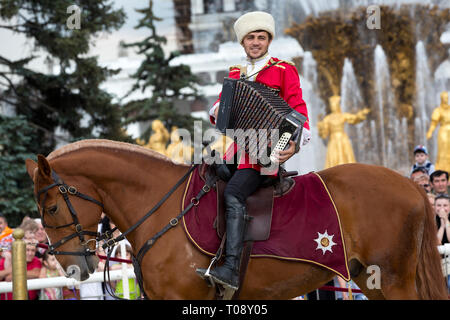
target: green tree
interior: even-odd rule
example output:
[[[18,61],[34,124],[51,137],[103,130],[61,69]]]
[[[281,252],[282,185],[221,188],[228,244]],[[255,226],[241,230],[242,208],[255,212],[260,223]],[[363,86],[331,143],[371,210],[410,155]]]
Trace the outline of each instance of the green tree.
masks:
[[[120,28],[126,16],[122,10],[114,10],[110,1],[104,0],[43,0],[39,1],[29,0],[18,1],[14,0],[0,0],[0,16],[7,24],[1,24],[0,27],[26,36],[34,47],[31,56],[14,61],[0,55],[0,101],[12,107],[16,114],[23,115],[28,122],[39,129],[33,137],[34,142],[31,146],[31,152],[47,154],[54,149],[56,141],[55,130],[59,129],[69,134],[69,141],[85,138],[106,138],[116,140],[126,140],[127,137],[122,129],[120,107],[113,100],[112,96],[99,87],[109,77],[115,74],[120,70],[112,70],[99,66],[96,57],[87,56],[93,37],[101,32],[108,32]],[[49,74],[33,70],[29,67],[29,62],[38,57],[45,58],[52,63],[57,71]],[[74,14],[79,16],[79,28],[69,25]],[[77,5],[78,11],[68,11],[72,5]]]
[[[9,117],[0,115],[0,212],[4,214],[7,219],[10,226],[18,226],[24,217],[27,215],[31,216],[36,215],[36,205],[33,198],[33,193],[32,182],[27,173],[24,163],[27,158],[35,159],[35,155],[29,152],[32,148],[32,137],[36,134],[36,129],[29,126],[24,116],[16,117]]]
[[[103,138],[127,141],[128,138],[121,126],[121,111],[119,105],[113,102],[113,97],[99,87],[105,80],[119,71],[99,66],[97,57],[89,56],[89,49],[95,39],[101,32],[109,32],[121,28],[126,16],[122,10],[115,10],[109,0],[20,0],[0,0],[0,29],[5,29],[27,38],[27,45],[31,46],[31,54],[22,58],[10,58],[0,55],[0,104],[4,110],[8,110],[19,118],[3,119],[0,128],[3,149],[0,161],[0,199],[0,210],[7,214],[11,224],[17,224],[25,214],[37,213],[32,194],[31,180],[25,172],[25,158],[32,158],[38,153],[46,155],[55,149],[59,130],[67,134],[65,143],[85,138]],[[53,72],[42,72],[30,67],[30,63],[38,58],[53,64]],[[72,17],[79,17],[79,26],[73,24]]]
[[[160,119],[168,129],[174,126],[187,129],[193,132],[193,124],[194,120],[198,120],[186,113],[182,114],[176,109],[175,104],[177,100],[192,100],[200,98],[195,86],[199,80],[192,74],[189,66],[185,65],[170,65],[171,61],[179,55],[178,51],[171,52],[167,58],[164,53],[163,46],[167,41],[166,38],[157,34],[156,29],[155,22],[162,20],[153,14],[153,1],[149,0],[149,7],[135,10],[143,15],[134,29],[144,28],[149,30],[149,35],[141,41],[132,43],[127,43],[122,46],[136,48],[138,53],[145,56],[139,68],[131,77],[137,80],[127,95],[139,90],[143,93],[147,88],[151,90],[151,96],[147,98],[138,100],[132,100],[124,105],[124,115],[127,123],[151,121],[155,119]],[[151,127],[141,135],[143,139],[148,140],[150,135]]]

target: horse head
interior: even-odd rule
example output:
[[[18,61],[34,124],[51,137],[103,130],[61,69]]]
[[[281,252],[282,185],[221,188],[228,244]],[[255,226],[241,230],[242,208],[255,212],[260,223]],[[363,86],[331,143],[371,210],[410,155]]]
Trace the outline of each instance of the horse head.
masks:
[[[38,209],[50,243],[49,247],[50,253],[55,254],[66,275],[81,281],[87,279],[95,270],[99,260],[95,254],[98,223],[103,207],[98,194],[92,185],[84,177],[70,176],[69,185],[60,178],[59,174],[63,175],[62,169],[55,170],[47,159],[43,155],[38,155],[38,163],[28,158],[26,164],[27,171],[34,183],[34,193]]]

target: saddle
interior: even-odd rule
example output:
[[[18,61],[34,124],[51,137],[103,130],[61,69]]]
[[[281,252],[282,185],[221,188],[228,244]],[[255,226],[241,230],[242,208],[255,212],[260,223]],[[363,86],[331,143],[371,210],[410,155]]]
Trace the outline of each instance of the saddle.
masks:
[[[274,197],[282,197],[291,191],[295,185],[295,180],[290,177],[295,176],[299,173],[295,171],[288,172],[281,166],[277,178],[267,176],[262,185],[255,193],[248,197],[246,201],[247,213],[250,218],[244,236],[244,248],[242,254],[240,269],[240,283],[243,283],[254,241],[263,241],[269,239],[272,218]],[[225,215],[224,192],[227,182],[219,178],[215,185],[217,197],[217,215],[214,224],[218,237],[223,240],[216,256],[217,260],[221,258],[225,242],[226,232],[226,220]],[[199,169],[200,178],[204,181],[211,175],[217,175],[214,167],[203,163]],[[242,286],[233,294],[233,299],[236,299]],[[223,297],[223,292],[219,292],[218,295]]]
[[[268,239],[270,234],[270,230],[273,211],[273,201],[274,197],[282,197],[291,191],[295,185],[295,181],[290,177],[298,175],[298,171],[287,171],[281,166],[277,179],[267,176],[261,187],[253,194],[249,196],[246,202],[247,209],[247,213],[251,218],[244,237],[244,241],[263,241]],[[219,178],[216,183],[217,203],[217,215],[214,226],[220,239],[222,239],[226,230],[225,207],[223,195],[227,182]],[[203,163],[199,169],[200,178],[205,182],[208,175],[216,175],[214,167]]]

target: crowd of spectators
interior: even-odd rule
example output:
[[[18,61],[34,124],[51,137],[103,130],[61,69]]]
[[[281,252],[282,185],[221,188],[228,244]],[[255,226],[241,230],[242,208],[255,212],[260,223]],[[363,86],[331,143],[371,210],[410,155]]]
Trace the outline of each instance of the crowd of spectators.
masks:
[[[65,273],[54,255],[50,255],[46,247],[48,244],[48,238],[40,219],[33,219],[27,216],[23,220],[19,227],[24,231],[24,235],[23,239],[26,245],[27,279],[57,277],[64,276]],[[48,288],[28,291],[28,300],[105,300],[116,299],[115,296],[123,297],[123,286],[122,279],[118,281],[111,281],[111,287],[103,282],[85,283],[71,287]],[[0,281],[12,282],[12,255],[13,229],[9,227],[6,217],[0,213]],[[135,279],[129,278],[130,299],[136,299],[140,298],[139,288],[136,284]],[[99,231],[111,230],[114,226],[104,214],[99,224]],[[0,300],[13,300],[12,293],[0,293]],[[111,260],[110,265],[110,270],[120,269],[122,264]],[[126,248],[127,255],[123,259],[131,259],[131,246],[127,241]],[[103,272],[105,267],[105,262],[101,259],[96,271]],[[111,256],[121,258],[121,252],[115,246]],[[106,255],[99,242],[97,249],[98,254],[104,256]],[[132,268],[131,263],[127,267]],[[115,236],[119,235],[117,230]]]
[[[428,158],[428,152],[425,146],[420,145],[415,147],[414,152],[415,163],[411,169],[410,178],[419,185],[423,187],[433,208],[435,214],[436,224],[438,230],[437,235],[437,245],[441,245],[449,243],[450,235],[450,224],[449,220],[450,204],[449,192],[450,188],[449,181],[449,172],[435,168]]]
[[[431,161],[428,159],[429,155],[426,147],[422,145],[415,146],[414,152],[415,163],[411,169],[410,178],[419,185],[422,186],[427,194],[429,200],[435,214],[436,226],[437,226],[436,245],[444,245],[449,243],[450,237],[450,223],[449,219],[450,207],[450,201],[449,192],[450,188],[449,179],[449,172],[435,168]],[[447,279],[447,287],[450,288],[450,276],[449,272],[450,268],[448,258],[442,255],[442,261],[444,273]]]

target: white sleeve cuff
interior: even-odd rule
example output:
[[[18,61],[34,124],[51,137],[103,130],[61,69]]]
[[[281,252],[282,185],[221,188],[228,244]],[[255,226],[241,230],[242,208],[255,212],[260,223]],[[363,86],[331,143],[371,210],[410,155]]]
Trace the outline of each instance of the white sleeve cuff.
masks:
[[[304,128],[303,127],[301,140],[300,145],[302,146],[308,144],[310,141],[312,136],[310,130]]]
[[[220,102],[216,102],[213,106],[209,111],[209,115],[212,116],[215,120],[215,115],[214,113],[218,106],[219,106]]]

